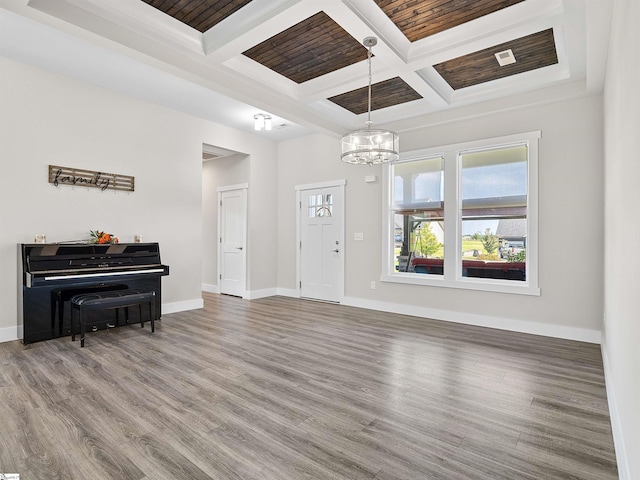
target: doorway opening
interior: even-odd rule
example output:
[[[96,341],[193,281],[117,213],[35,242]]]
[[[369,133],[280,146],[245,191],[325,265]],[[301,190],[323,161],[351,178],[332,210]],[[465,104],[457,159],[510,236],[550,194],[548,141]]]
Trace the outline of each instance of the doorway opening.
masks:
[[[214,293],[225,293],[240,296],[246,295],[248,280],[246,271],[247,259],[247,241],[246,236],[247,214],[247,196],[250,167],[249,156],[243,153],[209,145],[203,143],[202,148],[202,236],[202,291]],[[244,200],[227,192],[244,189]],[[240,226],[244,226],[245,234],[238,233]],[[223,243],[220,238],[232,240],[232,245],[227,242]],[[224,281],[233,279],[232,287]],[[236,250],[239,254],[233,255],[230,249]],[[221,225],[221,217],[224,213],[225,219]],[[244,237],[239,242],[238,235]],[[227,197],[227,204],[222,197]]]

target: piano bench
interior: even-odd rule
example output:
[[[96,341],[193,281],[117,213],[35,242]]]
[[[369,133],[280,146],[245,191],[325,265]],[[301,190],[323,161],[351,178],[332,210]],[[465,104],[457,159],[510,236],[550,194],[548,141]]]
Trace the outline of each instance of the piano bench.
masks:
[[[104,284],[88,285],[82,287],[62,288],[58,288],[51,291],[51,328],[54,329],[55,325],[56,311],[58,312],[59,328],[59,334],[62,335],[63,329],[64,303],[70,301],[72,297],[80,294],[128,289],[127,284]]]
[[[71,323],[72,341],[75,341],[75,337],[74,312],[76,312],[80,326],[80,333],[81,347],[84,347],[84,342],[87,322],[90,312],[100,311],[110,309],[116,309],[116,324],[119,324],[118,309],[137,305],[140,309],[140,318],[141,328],[145,327],[142,312],[142,305],[147,303],[149,310],[151,329],[152,334],[155,330],[155,292],[145,290],[129,289],[125,290],[110,291],[80,294],[71,298]]]

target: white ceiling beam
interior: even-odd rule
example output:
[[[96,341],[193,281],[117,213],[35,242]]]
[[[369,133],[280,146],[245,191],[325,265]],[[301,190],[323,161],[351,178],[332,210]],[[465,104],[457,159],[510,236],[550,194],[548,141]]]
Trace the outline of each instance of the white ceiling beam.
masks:
[[[236,40],[247,35],[272,21],[276,17],[281,18],[284,12],[290,11],[304,0],[253,0],[232,15],[227,17],[211,28],[202,35],[203,50],[205,55],[209,55],[216,51],[221,49]]]
[[[222,34],[218,35],[215,27],[205,34],[207,58],[208,63],[224,62],[238,55],[252,47],[265,41],[322,10],[322,5],[309,3],[303,0],[289,0],[275,4],[277,8],[261,10],[261,15],[255,18],[250,22],[245,22],[240,25],[236,34],[224,39]],[[229,30],[232,17],[225,23],[223,33]],[[219,44],[215,43],[216,39],[220,40]],[[232,22],[235,26],[235,17]],[[263,0],[267,2],[272,0]]]

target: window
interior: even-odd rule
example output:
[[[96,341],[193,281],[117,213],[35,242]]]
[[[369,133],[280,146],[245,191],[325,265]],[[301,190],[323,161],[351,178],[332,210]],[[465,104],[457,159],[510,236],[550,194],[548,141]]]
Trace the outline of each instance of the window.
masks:
[[[398,162],[388,166],[386,188],[388,228],[385,233],[382,281],[538,295],[537,276],[537,141],[540,132],[524,134],[448,146],[403,154]]]
[[[333,201],[332,194],[318,194],[316,195],[310,195],[308,198],[308,217],[310,218],[328,216],[333,216]]]
[[[523,144],[467,151],[460,154],[461,189],[462,202],[460,216],[462,223],[462,259],[460,265],[463,277],[489,278],[522,281],[526,281],[526,243],[527,179],[528,145]],[[519,245],[517,254],[514,245]]]
[[[439,275],[443,273],[442,263],[444,258],[444,159],[441,155],[434,157],[396,164],[393,168],[393,208],[394,269],[399,272],[416,272]],[[433,267],[427,263],[426,259],[434,259]],[[417,264],[418,259],[425,261]]]

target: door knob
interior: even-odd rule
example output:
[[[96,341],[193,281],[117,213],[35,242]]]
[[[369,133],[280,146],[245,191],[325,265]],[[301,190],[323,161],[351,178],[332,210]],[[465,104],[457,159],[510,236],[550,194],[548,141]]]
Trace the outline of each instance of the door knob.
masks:
[[[336,249],[332,251],[335,253],[339,253],[339,251],[340,250]]]
[[[243,247],[236,247],[236,249],[241,250],[243,250]]]

